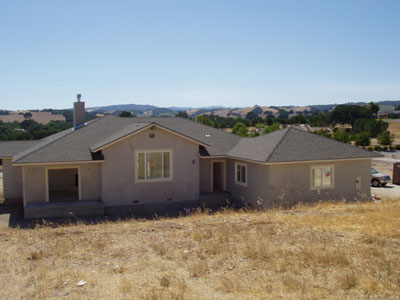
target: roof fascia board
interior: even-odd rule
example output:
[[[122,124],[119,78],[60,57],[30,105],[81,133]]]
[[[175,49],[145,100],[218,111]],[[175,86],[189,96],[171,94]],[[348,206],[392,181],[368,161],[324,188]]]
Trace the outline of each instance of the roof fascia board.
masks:
[[[69,165],[86,164],[104,163],[104,160],[94,160],[92,161],[80,161],[62,162],[51,162],[33,163],[13,163],[12,166],[33,166],[50,165]]]
[[[316,163],[333,162],[342,161],[361,160],[371,160],[375,157],[356,158],[337,159],[319,160],[300,161],[280,162],[262,162],[243,158],[231,156],[211,156],[203,157],[205,156],[200,156],[201,159],[208,159],[223,158],[227,158],[231,159],[244,161],[263,165],[273,165],[290,164],[311,163]]]
[[[152,126],[156,126],[163,130],[173,134],[190,141],[197,144],[201,145],[205,147],[209,147],[210,146],[194,139],[192,139],[186,136],[169,129],[163,126],[153,122],[153,123],[150,124],[142,128],[124,136],[105,145],[94,149],[91,149],[92,152],[97,152],[106,148],[114,144],[131,137],[144,131],[152,127]]]
[[[277,165],[290,164],[309,163],[317,163],[336,162],[347,161],[358,160],[356,161],[363,160],[371,160],[375,158],[373,157],[365,157],[363,158],[355,158],[337,159],[319,160],[300,161],[282,162],[268,162],[263,164],[268,165]]]

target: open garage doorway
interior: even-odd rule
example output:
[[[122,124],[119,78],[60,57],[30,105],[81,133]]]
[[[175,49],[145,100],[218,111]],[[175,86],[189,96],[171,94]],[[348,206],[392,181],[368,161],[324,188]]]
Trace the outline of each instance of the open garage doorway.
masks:
[[[79,168],[47,168],[47,190],[48,202],[71,202],[80,200],[80,175]]]

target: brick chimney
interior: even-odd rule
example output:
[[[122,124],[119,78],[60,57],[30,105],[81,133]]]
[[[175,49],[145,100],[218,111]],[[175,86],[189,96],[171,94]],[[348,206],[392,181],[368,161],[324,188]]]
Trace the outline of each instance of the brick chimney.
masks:
[[[74,128],[76,128],[84,124],[85,122],[85,102],[81,102],[81,94],[77,94],[77,100],[78,101],[74,102],[73,113],[73,124]]]

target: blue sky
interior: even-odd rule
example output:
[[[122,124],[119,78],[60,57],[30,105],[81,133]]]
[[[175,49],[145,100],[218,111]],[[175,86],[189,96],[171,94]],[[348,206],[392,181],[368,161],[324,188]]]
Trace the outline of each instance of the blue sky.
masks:
[[[350,101],[400,100],[400,1],[323,1],[244,1],[117,1],[82,1],[64,0],[34,1],[0,0],[0,109],[59,108],[71,107],[77,93],[81,93],[88,106],[134,103],[162,106],[200,106],[221,105],[230,107],[260,105],[296,105],[342,103]]]

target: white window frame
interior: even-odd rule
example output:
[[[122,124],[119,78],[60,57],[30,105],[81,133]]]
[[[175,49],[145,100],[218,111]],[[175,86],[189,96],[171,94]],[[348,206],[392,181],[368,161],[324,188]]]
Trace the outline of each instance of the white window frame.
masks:
[[[311,190],[331,189],[335,188],[335,166],[333,165],[314,165],[310,166],[310,186]],[[327,186],[322,185],[322,173],[321,176],[321,184],[320,186],[316,186],[312,185],[314,184],[313,180],[312,175],[313,170],[318,169],[326,169],[329,168],[332,170],[331,180],[332,179],[331,185],[325,185]]]
[[[135,153],[134,157],[135,161],[135,183],[139,183],[160,182],[164,182],[173,181],[173,150],[171,149],[146,149],[142,150],[136,150]],[[145,172],[145,179],[139,179],[138,176],[138,171],[139,167],[138,160],[138,156],[140,153],[144,153],[144,162],[146,162],[146,153],[166,153],[164,152],[168,152],[170,157],[170,175],[168,178],[146,179],[146,167],[144,168]],[[165,156],[161,155],[162,159],[162,174],[164,174],[164,157]]]
[[[248,170],[247,163],[239,162],[235,162],[235,166],[234,170],[235,174],[234,173],[235,182],[236,184],[247,187],[248,181]],[[238,180],[237,175],[237,166],[240,166],[245,167],[245,183],[242,182]]]

